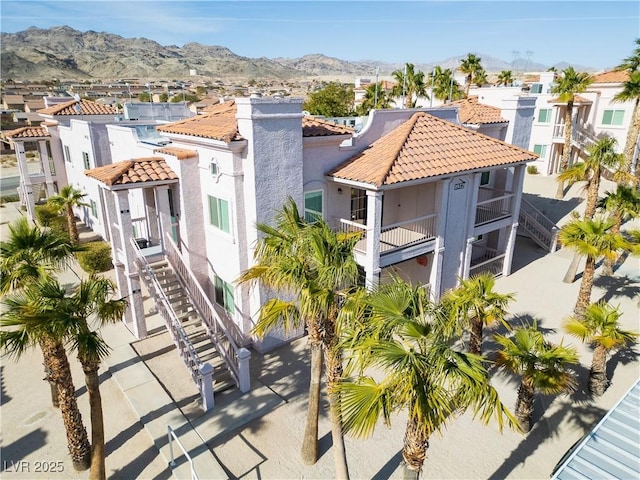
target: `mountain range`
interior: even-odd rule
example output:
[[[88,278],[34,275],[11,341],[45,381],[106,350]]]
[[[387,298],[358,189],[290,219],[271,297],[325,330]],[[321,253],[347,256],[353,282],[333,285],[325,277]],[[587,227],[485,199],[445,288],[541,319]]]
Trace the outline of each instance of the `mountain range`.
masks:
[[[380,76],[389,76],[392,71],[403,68],[403,63],[386,63],[373,60],[347,61],[319,54],[311,54],[298,58],[250,58],[237,55],[225,47],[188,43],[181,47],[174,45],[165,46],[145,38],[126,38],[111,33],[90,31],[82,32],[66,26],[43,29],[34,27],[15,33],[0,33],[1,46],[0,73],[3,79],[25,80],[76,79],[102,79],[141,78],[152,80],[171,79],[185,79],[193,69],[198,75],[227,80],[272,79],[286,80],[319,77],[343,77],[372,76],[378,67]],[[521,59],[510,63],[488,55],[480,54],[483,66],[488,73],[496,73],[503,70],[522,71],[543,71],[551,67]],[[446,68],[457,68],[465,54],[437,62],[414,64],[417,70],[428,72],[436,65]],[[593,72],[592,68],[574,65],[577,70]],[[569,64],[563,63],[554,66],[559,70]]]

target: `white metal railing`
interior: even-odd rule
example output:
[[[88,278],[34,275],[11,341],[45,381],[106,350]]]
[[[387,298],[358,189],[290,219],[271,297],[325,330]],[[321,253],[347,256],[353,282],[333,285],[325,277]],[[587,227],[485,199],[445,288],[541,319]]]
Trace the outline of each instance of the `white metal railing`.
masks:
[[[44,168],[41,161],[37,161],[33,162],[27,162],[27,172],[29,176],[37,176],[44,175]]]
[[[208,392],[210,388],[212,392],[211,377],[204,379],[200,372],[204,365],[189,339],[179,319],[164,292],[157,277],[144,256],[134,239],[130,239],[132,245],[136,256],[135,260],[141,277],[147,287],[150,294],[154,297],[157,309],[162,317],[176,347],[185,364],[189,369],[193,380],[198,386],[203,395]],[[203,405],[206,407],[210,402],[203,398]]]
[[[496,276],[498,276],[503,273],[505,253],[499,254],[497,250],[488,248],[480,247],[482,251],[482,254],[473,258],[471,262],[472,264],[469,269],[469,277],[482,273],[488,272]]]
[[[502,196],[478,202],[476,210],[476,217],[475,226],[481,225],[498,219],[510,216],[512,213],[512,209],[514,194],[510,193]]]
[[[193,460],[184,447],[178,438],[171,426],[167,426],[169,448],[170,452],[170,460],[169,464],[171,468],[175,468],[176,466],[175,460],[173,452],[173,440],[177,443],[187,460],[190,466],[191,480],[198,480],[198,478]]]
[[[243,336],[232,323],[229,319],[222,316],[211,303],[193,273],[187,266],[172,239],[167,235],[165,241],[166,256],[169,262],[185,285],[194,306],[197,310],[219,354],[223,357],[236,384],[242,392],[249,391],[249,382],[248,361],[244,362],[242,360],[247,358],[248,351],[237,346],[243,341]],[[247,353],[241,354],[241,350]]]
[[[361,233],[361,238],[353,249],[361,252],[366,252],[366,242],[367,226],[363,224],[349,220],[343,219],[339,219],[339,231],[345,233]]]
[[[522,198],[518,223],[531,237],[536,243],[553,253],[557,248],[557,239],[559,227],[524,198]]]
[[[399,222],[394,224],[382,226],[380,240],[390,246],[399,248],[423,242],[436,237],[436,226],[437,214],[433,213],[428,215],[405,221]]]

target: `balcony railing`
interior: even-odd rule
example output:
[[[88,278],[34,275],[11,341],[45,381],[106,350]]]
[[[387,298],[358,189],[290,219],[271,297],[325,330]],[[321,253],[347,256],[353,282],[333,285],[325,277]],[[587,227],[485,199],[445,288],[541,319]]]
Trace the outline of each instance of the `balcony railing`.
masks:
[[[507,194],[494,198],[478,202],[476,212],[475,226],[477,226],[491,222],[500,219],[508,217],[512,215],[514,194]]]
[[[500,254],[497,250],[483,247],[474,247],[474,253],[469,270],[469,277],[483,273],[490,273],[496,276],[502,275],[503,270],[505,253]]]
[[[437,218],[437,214],[432,214],[381,227],[380,240],[380,253],[382,254],[402,248],[431,240],[436,237]],[[353,233],[357,232],[363,235],[356,245],[355,250],[366,254],[366,248],[367,226],[359,223],[344,219],[340,219],[339,231]]]

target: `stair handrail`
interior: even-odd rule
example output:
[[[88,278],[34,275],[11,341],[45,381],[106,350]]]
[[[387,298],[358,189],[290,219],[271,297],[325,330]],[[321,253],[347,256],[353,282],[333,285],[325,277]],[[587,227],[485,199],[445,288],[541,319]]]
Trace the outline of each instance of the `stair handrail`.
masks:
[[[167,429],[168,439],[170,454],[170,460],[169,464],[172,469],[176,467],[177,465],[175,461],[173,450],[173,443],[174,439],[182,451],[190,466],[191,480],[199,480],[192,457],[189,454],[184,447],[182,443],[177,436],[174,429],[169,425],[167,425]]]
[[[240,348],[232,336],[214,307],[209,300],[202,287],[195,277],[192,271],[187,267],[183,257],[172,238],[167,233],[165,241],[165,249],[167,254],[167,258],[180,276],[184,283],[190,296],[194,302],[194,306],[197,310],[205,324],[212,334],[211,339],[218,352],[223,356],[233,378],[237,385],[240,385],[240,375],[239,354]],[[222,332],[230,348],[224,348],[220,341],[218,334],[218,329]]]
[[[545,234],[545,240],[547,240],[549,244],[544,246],[551,252],[556,251],[559,227],[531,203],[522,196],[521,203],[520,214],[526,219],[536,225],[541,232]]]
[[[142,269],[152,283],[154,288],[149,293],[157,298],[161,307],[159,311],[163,317],[174,342],[182,355],[184,362],[191,371],[192,379],[200,386],[201,382],[201,377],[199,371],[203,364],[189,339],[162,288],[155,274],[133,238],[130,239],[136,258],[138,267]],[[144,274],[140,276],[144,279]]]

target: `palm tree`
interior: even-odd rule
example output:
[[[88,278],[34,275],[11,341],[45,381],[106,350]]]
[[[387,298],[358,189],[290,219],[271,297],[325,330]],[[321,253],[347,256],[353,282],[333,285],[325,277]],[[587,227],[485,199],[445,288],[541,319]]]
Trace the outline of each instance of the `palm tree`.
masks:
[[[124,314],[127,304],[125,299],[111,299],[117,289],[112,281],[103,277],[93,275],[80,282],[68,296],[65,289],[59,285],[49,290],[51,294],[50,300],[58,305],[53,314],[55,318],[66,330],[66,335],[77,354],[84,373],[90,407],[91,429],[91,455],[90,480],[105,480],[105,444],[103,415],[98,372],[102,360],[108,356],[109,348],[97,330],[92,330],[90,326],[96,319],[99,326],[119,321]]]
[[[264,235],[258,243],[255,255],[255,265],[241,275],[240,282],[258,281],[280,294],[281,298],[273,298],[264,303],[254,332],[261,336],[274,328],[282,328],[286,331],[299,328],[302,322],[306,323],[311,351],[311,375],[307,421],[301,455],[304,463],[313,465],[317,460],[317,431],[323,349],[325,354],[334,450],[336,460],[336,477],[349,478],[341,426],[339,398],[335,393],[333,386],[341,376],[341,354],[336,344],[337,327],[335,323],[340,304],[343,298],[341,290],[357,283],[358,271],[352,250],[359,237],[352,234],[335,234],[321,218],[312,223],[307,223],[300,216],[295,202],[290,198],[277,215],[275,228],[259,223],[258,228]]]
[[[439,66],[436,66],[433,72],[429,74],[430,82],[432,89],[432,95],[436,98],[443,101],[459,100],[459,99],[464,98],[464,94],[455,78],[451,69],[443,69]]]
[[[497,85],[509,86],[513,84],[514,80],[511,70],[502,70],[498,76],[497,81]]]
[[[472,82],[478,86],[486,85],[488,82],[487,74],[483,67],[481,68],[475,72],[472,79]]]
[[[638,135],[640,131],[640,70],[629,71],[629,79],[623,83],[623,89],[613,97],[613,102],[625,102],[630,101],[634,102],[634,107],[632,113],[632,120],[629,126],[625,143],[624,152],[624,156],[626,160],[626,171],[630,173],[633,155],[636,146]],[[636,179],[636,184],[640,178],[640,166],[636,166]]]
[[[556,179],[562,184],[566,182],[570,185],[582,181],[586,182],[585,190],[587,194],[584,216],[585,219],[592,219],[595,213],[598,199],[598,194],[602,175],[606,169],[614,169],[614,176],[622,167],[624,162],[624,158],[622,154],[616,153],[615,149],[617,141],[614,137],[606,136],[602,136],[598,141],[587,148],[587,155],[583,162],[576,163],[560,173]]]
[[[508,424],[517,429],[517,421],[499,400],[497,392],[491,385],[481,357],[456,350],[449,334],[449,323],[439,306],[431,303],[425,290],[396,279],[390,283],[382,285],[364,298],[365,306],[355,303],[359,313],[343,331],[343,341],[350,354],[350,371],[356,375],[340,384],[345,430],[355,437],[367,437],[372,434],[381,415],[388,426],[394,411],[405,408],[409,411],[402,453],[404,464],[404,478],[419,478],[432,435],[443,430],[452,418],[470,408],[485,424],[495,415],[501,429],[505,417]],[[378,382],[364,373],[371,367],[380,373]]]
[[[368,115],[370,110],[375,109],[386,109],[391,107],[392,98],[384,87],[384,82],[379,82],[376,84],[372,84],[368,85],[365,92],[365,96],[361,104],[357,108],[357,114],[361,116]]]
[[[483,273],[466,279],[461,279],[459,285],[445,294],[442,304],[452,306],[451,311],[457,321],[470,331],[468,352],[472,354],[481,355],[482,351],[483,327],[498,322],[509,328],[506,318],[508,303],[514,299],[513,294],[501,294],[494,291],[495,277],[489,273]]]
[[[74,468],[80,471],[89,469],[91,458],[91,448],[77,403],[71,371],[63,343],[66,332],[64,327],[53,315],[58,307],[58,301],[50,302],[51,292],[55,295],[59,285],[48,276],[33,282],[20,291],[14,292],[4,297],[2,303],[5,309],[0,317],[0,345],[7,355],[16,359],[20,358],[25,351],[39,343],[41,348],[49,374],[49,380],[55,384],[57,388],[59,405],[65,428],[68,446]]]
[[[622,185],[618,185],[615,192],[606,191],[604,198],[600,199],[597,206],[609,213],[614,222],[612,229],[612,233],[619,233],[623,222],[640,216],[640,193],[634,188]],[[613,267],[616,259],[605,258],[602,275],[613,275]]]
[[[591,219],[574,219],[563,226],[559,233],[559,241],[565,246],[580,255],[586,257],[585,265],[578,296],[574,311],[577,316],[582,316],[590,300],[597,260],[602,257],[615,258],[618,250],[626,247],[627,244],[621,234],[611,232],[614,222],[609,219],[597,218]]]
[[[415,108],[417,103],[418,97],[428,97],[425,83],[424,72],[416,71],[413,63],[406,63],[404,70],[397,70],[391,73],[396,83],[393,88],[392,94],[397,97],[402,97],[404,100],[404,108]]]
[[[531,428],[534,394],[538,391],[544,394],[558,394],[572,389],[575,385],[575,378],[573,373],[569,370],[569,366],[578,362],[578,354],[574,348],[553,344],[547,341],[535,324],[515,328],[511,337],[500,335],[494,335],[495,340],[503,348],[497,353],[496,363],[501,370],[511,372],[521,376],[521,380],[516,401],[515,414],[523,431],[528,432]]]
[[[560,168],[560,173],[568,167],[570,158],[571,148],[572,122],[574,99],[575,95],[585,91],[592,81],[591,77],[586,73],[580,72],[576,72],[573,67],[569,67],[563,70],[562,75],[552,88],[551,93],[558,96],[558,101],[567,104],[565,115],[564,143],[563,152]],[[558,182],[558,188],[556,198],[561,199],[564,195],[564,187],[562,182]]]
[[[589,392],[595,396],[601,396],[605,391],[609,383],[606,373],[606,365],[607,353],[614,348],[622,348],[633,342],[638,337],[638,333],[622,329],[619,320],[622,314],[619,310],[604,302],[590,304],[586,309],[583,316],[571,316],[564,322],[564,328],[566,332],[578,338],[584,343],[590,343],[594,349],[588,384]]]
[[[466,58],[461,59],[460,70],[466,75],[465,82],[465,96],[468,96],[470,87],[473,79],[476,74],[481,70],[483,70],[481,63],[481,58],[475,55],[476,54],[469,53]]]
[[[64,211],[67,217],[69,233],[73,244],[79,244],[79,236],[75,219],[75,215],[73,209],[74,207],[87,206],[89,205],[81,200],[87,196],[72,185],[67,185],[61,189],[60,193],[47,199],[47,203],[56,206],[60,211]]]
[[[631,55],[625,58],[621,64],[616,67],[616,70],[626,70],[630,72],[634,72],[640,69],[640,37],[636,38],[634,42],[636,46]]]

